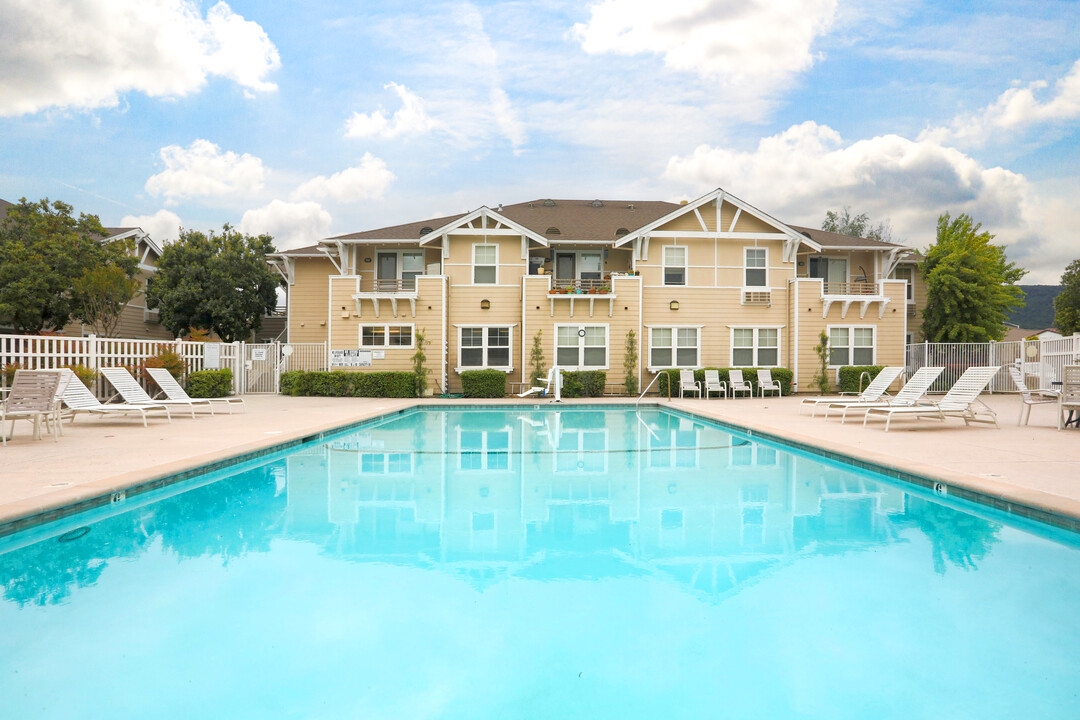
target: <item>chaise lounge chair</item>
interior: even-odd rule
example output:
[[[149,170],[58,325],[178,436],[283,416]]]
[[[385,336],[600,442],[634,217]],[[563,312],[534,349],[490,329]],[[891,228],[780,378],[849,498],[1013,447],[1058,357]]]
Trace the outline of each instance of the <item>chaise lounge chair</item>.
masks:
[[[191,398],[184,389],[166,368],[147,368],[146,371],[165,394],[168,400],[180,402],[184,401],[205,404],[211,409],[213,415],[213,403],[224,403],[231,414],[233,405],[237,404],[246,409],[244,399],[236,396],[232,396],[217,398]]]
[[[942,399],[931,404],[909,407],[872,408],[867,410],[864,420],[864,427],[871,416],[883,415],[886,419],[886,433],[894,415],[940,420],[944,422],[947,417],[957,417],[963,419],[966,425],[976,422],[997,424],[996,413],[978,398],[1000,369],[1000,365],[999,366],[971,367],[966,370]],[[984,405],[982,410],[975,408],[976,403]],[[989,419],[978,419],[983,414],[989,415]]]
[[[827,420],[832,409],[841,409],[842,424],[846,422],[846,415],[849,410],[861,411],[865,412],[875,408],[904,407],[912,407],[918,405],[933,383],[943,371],[944,367],[931,367],[927,366],[919,369],[894,397],[872,402],[850,402],[838,401],[827,406],[825,416]]]
[[[143,404],[139,405],[123,404],[102,404],[87,387],[72,374],[62,397],[63,402],[71,412],[72,423],[79,412],[101,416],[112,415],[127,415],[136,413],[142,416],[144,427],[147,427],[147,412],[164,411],[169,422],[171,418],[168,407],[162,404]]]
[[[834,405],[840,403],[879,402],[886,394],[888,389],[903,371],[903,367],[889,366],[883,368],[871,381],[864,390],[855,397],[846,399],[839,399],[827,397],[819,397],[803,399],[800,406],[800,413],[804,407],[810,406],[812,417],[816,414],[817,408],[823,405]]]
[[[190,408],[192,418],[195,419],[195,410],[196,404],[209,404],[203,403],[199,400],[156,400],[150,397],[126,369],[114,367],[115,368],[102,368],[100,372],[120,395],[126,404],[147,406],[154,405],[174,407],[178,406]]]

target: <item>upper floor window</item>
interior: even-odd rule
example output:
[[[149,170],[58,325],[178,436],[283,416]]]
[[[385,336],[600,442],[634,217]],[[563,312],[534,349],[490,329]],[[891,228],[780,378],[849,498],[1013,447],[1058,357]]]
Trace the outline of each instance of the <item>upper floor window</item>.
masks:
[[[766,248],[745,248],[745,277],[744,279],[745,287],[763,287],[767,286],[767,272],[768,252]]]
[[[665,285],[686,285],[687,269],[687,249],[683,246],[668,246],[664,248],[663,259],[663,276]]]
[[[830,327],[829,333],[830,365],[835,366],[853,365],[860,366],[874,364],[874,327]]]
[[[848,281],[848,262],[846,258],[816,256],[809,258],[809,277],[822,279],[828,283],[844,283]]]
[[[478,244],[473,246],[473,284],[497,284],[498,246],[491,244]]]
[[[904,280],[907,282],[906,293],[906,298],[909,302],[913,300],[913,276],[914,274],[912,266],[897,266],[893,272],[893,278],[900,280]]]

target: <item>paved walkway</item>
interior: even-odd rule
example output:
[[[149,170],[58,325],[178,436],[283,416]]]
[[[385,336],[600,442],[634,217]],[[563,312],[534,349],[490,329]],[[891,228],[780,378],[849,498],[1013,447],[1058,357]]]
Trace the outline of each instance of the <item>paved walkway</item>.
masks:
[[[86,418],[65,426],[65,436],[56,444],[51,439],[31,441],[29,423],[17,423],[15,437],[0,452],[0,523],[50,510],[204,464],[412,406],[413,400],[248,396],[246,412],[191,418],[175,412],[172,424],[157,419],[144,429],[138,419]],[[956,419],[945,424],[899,420],[887,434],[879,423],[869,428],[798,414],[799,398],[673,401],[671,406],[710,416],[759,431],[775,433],[827,449],[864,458],[1080,519],[1080,430],[1056,431],[1054,406],[1035,406],[1029,427],[1016,427],[1019,397],[1007,394],[986,399],[999,413],[1001,429],[981,425],[966,428]],[[627,399],[603,400],[627,404]]]

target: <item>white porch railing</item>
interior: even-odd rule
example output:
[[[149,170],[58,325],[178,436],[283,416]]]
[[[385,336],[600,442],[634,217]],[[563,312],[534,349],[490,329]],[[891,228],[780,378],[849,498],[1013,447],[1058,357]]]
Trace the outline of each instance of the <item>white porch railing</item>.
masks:
[[[989,392],[1016,392],[1015,387],[1007,371],[1008,366],[1021,367],[1031,388],[1051,389],[1062,378],[1064,365],[1080,363],[1080,335],[1053,340],[1028,340],[1005,342],[973,343],[923,343],[906,345],[905,368],[908,377],[923,366],[940,366],[946,369],[931,387],[930,392],[946,392],[966,369],[973,366],[999,365],[1003,368],[994,378],[989,387]]]

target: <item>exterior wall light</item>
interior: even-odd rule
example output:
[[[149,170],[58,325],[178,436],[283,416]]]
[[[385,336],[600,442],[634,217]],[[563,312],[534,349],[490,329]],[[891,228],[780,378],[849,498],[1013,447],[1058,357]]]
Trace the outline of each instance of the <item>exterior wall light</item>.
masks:
[[[675,300],[671,300],[669,304],[669,308],[674,311],[675,311],[679,309],[679,301]]]
[[[480,306],[482,310],[486,310],[490,308],[490,301],[486,299],[482,299],[484,300],[481,300]]]

